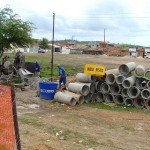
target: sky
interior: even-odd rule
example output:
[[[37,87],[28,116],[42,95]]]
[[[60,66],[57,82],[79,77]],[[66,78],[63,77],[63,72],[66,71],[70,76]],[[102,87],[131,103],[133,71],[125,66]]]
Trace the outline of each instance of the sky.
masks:
[[[22,20],[27,21],[33,22],[36,28],[32,33],[32,37],[38,39],[47,38],[48,40],[52,40],[53,26],[53,12],[55,15],[54,28],[55,32],[54,37],[55,40],[59,40],[72,39],[82,41],[104,41],[104,28],[105,30],[105,41],[109,41],[111,43],[129,44],[146,46],[150,46],[150,0],[0,0],[0,8],[4,8],[7,4],[15,13],[19,14]]]

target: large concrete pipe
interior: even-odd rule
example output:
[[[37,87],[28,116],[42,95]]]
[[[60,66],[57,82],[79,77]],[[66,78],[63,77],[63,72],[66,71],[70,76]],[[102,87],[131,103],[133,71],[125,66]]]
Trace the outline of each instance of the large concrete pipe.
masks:
[[[79,94],[76,94],[72,92],[65,90],[64,92],[65,94],[73,96],[76,101],[77,104],[83,104],[84,102],[84,96]]]
[[[139,65],[135,68],[134,75],[137,77],[143,77],[145,73],[145,69],[144,66],[140,65]]]
[[[96,91],[100,91],[100,87],[103,82],[104,81],[99,81],[95,83],[95,89]]]
[[[96,101],[99,102],[103,102],[105,99],[105,95],[101,92],[97,92],[96,95]]]
[[[105,95],[105,93],[109,93],[110,89],[110,86],[105,82],[103,82],[100,87],[100,91],[104,93]]]
[[[118,75],[118,77],[117,75],[115,79],[117,84],[122,84],[123,80],[125,80],[126,77],[122,75]]]
[[[127,75],[133,71],[134,71],[137,65],[135,62],[128,62],[130,63],[120,65],[119,67],[119,71],[121,75],[125,75],[126,76]]]
[[[143,98],[139,97],[137,97],[137,98],[133,100],[133,105],[137,108],[141,109],[144,108],[145,104],[145,100]]]
[[[91,77],[92,82],[94,82],[98,81],[98,77],[93,75]]]
[[[85,103],[89,103],[91,100],[91,93],[87,94],[89,95],[84,96],[84,99]]]
[[[128,97],[128,95],[127,90],[129,89],[123,88],[122,87],[121,95],[124,97]]]
[[[77,73],[76,77],[76,81],[79,82],[84,83],[88,83],[92,82],[92,77],[93,76],[82,73]]]
[[[148,81],[144,78],[137,78],[135,82],[135,86],[136,84],[137,88],[142,89],[146,88],[147,82]]]
[[[132,106],[133,104],[133,99],[129,98],[124,98],[124,105],[128,106]]]
[[[119,70],[117,69],[119,68],[115,69],[106,70],[106,75],[110,74],[119,75]]]
[[[146,87],[150,90],[150,81],[147,81]]]
[[[90,93],[94,93],[95,91],[95,84],[93,82],[89,83],[82,83],[78,82],[79,84],[86,85],[89,87]]]
[[[124,100],[123,96],[119,94],[120,95],[116,95],[114,100],[115,104],[119,105],[123,105],[124,104]]]
[[[129,77],[123,80],[122,85],[124,88],[129,88],[135,84],[136,77],[134,76],[130,76],[132,77]]]
[[[148,100],[145,100],[145,107],[148,109],[150,109],[150,99],[146,99]]]
[[[111,94],[116,95],[120,94],[121,90],[122,89],[120,85],[116,84],[114,84],[110,86],[110,90]]]
[[[136,86],[131,86],[133,87],[130,87],[127,91],[129,97],[133,99],[138,97],[139,96],[141,92]]]
[[[115,77],[116,79],[116,75],[112,74],[108,74],[107,76],[106,74],[106,83],[111,85],[115,83],[116,82]]]
[[[73,96],[60,92],[57,92],[54,97],[54,99],[58,102],[64,103],[72,106],[76,105],[76,101]]]
[[[105,102],[108,103],[113,103],[115,98],[113,95],[109,93],[110,94],[106,94],[105,97]]]
[[[150,97],[150,91],[147,89],[143,89],[141,92],[141,97],[144,99],[149,99]]]
[[[79,94],[80,92],[80,94],[85,96],[88,95],[89,91],[89,87],[87,85],[83,85],[78,83],[69,83],[68,86],[68,90],[72,92],[77,93]]]

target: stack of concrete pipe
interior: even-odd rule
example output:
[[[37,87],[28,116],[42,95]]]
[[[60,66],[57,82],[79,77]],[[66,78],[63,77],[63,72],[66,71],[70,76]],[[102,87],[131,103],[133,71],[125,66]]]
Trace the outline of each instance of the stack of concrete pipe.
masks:
[[[150,71],[145,70],[145,69],[142,65],[138,65],[134,62],[130,62],[125,64],[121,64],[118,68],[109,70],[106,71],[106,76],[102,77],[87,75],[83,73],[78,73],[76,76],[76,82],[74,83],[69,83],[68,86],[68,90],[66,91],[56,93],[55,96],[56,101],[63,102],[70,105],[81,104],[91,102],[97,102],[114,103],[117,105],[125,105],[127,106],[132,105],[138,108],[145,108],[150,109],[150,81],[146,76]],[[63,97],[64,99],[61,98]]]

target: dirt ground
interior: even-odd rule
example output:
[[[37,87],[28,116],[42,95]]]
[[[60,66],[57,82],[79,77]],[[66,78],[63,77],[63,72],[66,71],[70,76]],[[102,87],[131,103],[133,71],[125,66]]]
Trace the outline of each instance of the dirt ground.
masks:
[[[119,149],[126,150],[150,150],[150,113],[148,110],[144,110],[135,112],[123,110],[123,111],[108,110],[93,108],[89,107],[85,105],[77,105],[73,107],[57,103],[53,101],[47,100],[40,100],[39,97],[36,97],[36,90],[27,89],[26,91],[21,91],[20,89],[16,89],[16,96],[18,117],[20,133],[22,148],[24,150],[115,150]],[[150,60],[141,58],[137,59],[124,57],[124,58],[101,56],[96,56],[94,60],[94,56],[88,56],[85,58],[85,63],[92,58],[93,62],[102,62],[102,65],[109,66],[108,68],[114,68],[119,66],[119,64],[128,62],[133,61],[143,65],[148,68]],[[75,55],[77,58],[82,56]]]

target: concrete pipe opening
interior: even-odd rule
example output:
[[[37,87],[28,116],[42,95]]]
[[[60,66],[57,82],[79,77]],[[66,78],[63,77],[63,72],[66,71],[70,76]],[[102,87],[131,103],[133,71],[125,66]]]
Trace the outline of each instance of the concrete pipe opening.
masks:
[[[121,91],[121,86],[118,85],[118,84],[114,84],[110,86],[110,92],[114,95],[118,95]]]
[[[147,88],[150,89],[150,81],[148,81],[146,85]]]
[[[145,78],[149,79],[150,75],[150,70],[147,70],[144,75]]]
[[[149,109],[150,111],[150,99],[148,99],[145,101],[145,105],[146,109]]]
[[[89,87],[85,85],[82,87],[82,94],[85,95],[83,96],[88,95],[89,91]]]
[[[131,86],[130,81],[126,80],[124,80],[122,84],[123,87],[125,88],[129,88]]]
[[[96,98],[96,93],[92,94],[91,95],[91,102],[95,102]]]
[[[125,81],[125,76],[119,75],[116,77],[116,83],[118,84],[122,84],[123,82],[124,79]]]
[[[126,88],[123,88],[121,92],[122,96],[124,97],[128,97],[127,90]]]
[[[84,99],[85,103],[89,103],[91,100],[91,93],[87,94],[89,95],[84,96]]]
[[[137,108],[141,109],[144,108],[145,104],[145,100],[141,98],[137,97],[139,98],[134,99],[133,101],[133,105]]]
[[[135,70],[136,66],[137,66],[135,62],[128,62],[130,63],[120,65],[119,67],[119,71],[121,75],[125,75],[125,76],[129,74],[131,71]]]
[[[133,100],[130,98],[125,98],[124,100],[124,104],[127,106],[132,106],[133,104]]]
[[[149,99],[150,97],[150,91],[147,89],[145,89],[141,91],[141,97],[144,99]]]
[[[113,74],[109,74],[107,75],[106,76],[106,83],[109,84],[114,84],[116,80],[115,79],[116,76]]]
[[[97,76],[91,76],[91,80],[94,82],[98,81],[97,80]]]
[[[101,81],[97,82],[96,81],[95,87],[96,91],[100,92],[98,91],[100,91],[100,87],[103,82]]]
[[[140,94],[141,93],[139,89],[137,87],[133,86],[131,87],[127,90],[127,92],[129,97],[132,98],[137,98]]]
[[[84,102],[84,96],[80,96],[78,102],[78,104],[83,104]]]
[[[113,103],[114,101],[114,96],[111,94],[106,94],[105,97],[105,102],[108,103]]]
[[[109,93],[110,89],[110,86],[105,82],[103,83],[102,83],[100,87],[101,91],[101,92],[105,93]]]
[[[114,100],[115,104],[120,105],[122,105],[124,102],[124,97],[123,99],[122,95],[116,95]]]
[[[135,82],[135,84],[137,88],[142,89],[146,88],[147,82],[148,81],[144,78],[137,78]]]
[[[96,101],[99,102],[103,102],[105,98],[105,95],[101,92],[97,92],[96,95]]]

